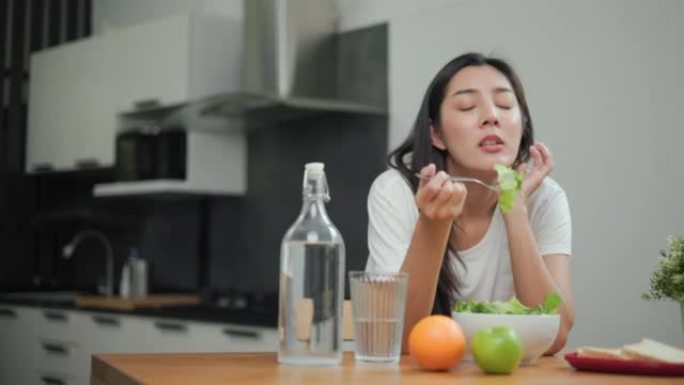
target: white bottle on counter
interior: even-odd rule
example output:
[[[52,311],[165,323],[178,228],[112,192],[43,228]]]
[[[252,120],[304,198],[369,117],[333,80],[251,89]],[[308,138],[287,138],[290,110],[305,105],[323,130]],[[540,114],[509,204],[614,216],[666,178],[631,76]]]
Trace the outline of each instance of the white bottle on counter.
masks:
[[[121,298],[130,298],[131,294],[131,289],[130,285],[131,281],[131,267],[128,262],[123,265],[122,271],[119,290],[119,294]]]
[[[139,251],[135,248],[130,248],[128,263],[130,267],[130,296],[134,298],[139,298],[146,297],[148,293],[148,273],[147,264],[145,260],[139,257]]]

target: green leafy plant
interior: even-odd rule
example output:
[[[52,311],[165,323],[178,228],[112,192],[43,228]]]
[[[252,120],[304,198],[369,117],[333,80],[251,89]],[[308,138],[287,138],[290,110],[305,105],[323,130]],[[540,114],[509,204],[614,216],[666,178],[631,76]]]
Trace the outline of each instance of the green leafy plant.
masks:
[[[499,195],[499,204],[502,212],[506,213],[510,211],[522,187],[523,176],[515,170],[509,167],[499,164],[495,164],[494,167],[498,175]]]
[[[642,294],[643,298],[649,300],[654,300],[669,299],[684,305],[684,237],[676,237],[670,236],[668,239],[668,250],[661,250],[657,268],[650,277],[650,289],[648,293]]]
[[[520,315],[531,314],[553,314],[557,313],[558,308],[562,302],[561,297],[555,293],[549,293],[546,297],[543,303],[531,308],[524,305],[515,297],[506,302],[497,301],[493,302],[480,301],[474,300],[457,302],[454,307],[454,311],[462,313],[508,314]]]

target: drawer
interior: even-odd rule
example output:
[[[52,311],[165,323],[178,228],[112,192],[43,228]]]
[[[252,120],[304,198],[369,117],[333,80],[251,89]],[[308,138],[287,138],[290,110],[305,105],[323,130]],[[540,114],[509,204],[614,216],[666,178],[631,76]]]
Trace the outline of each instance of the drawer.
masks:
[[[89,383],[86,377],[75,375],[61,371],[38,370],[32,373],[29,379],[29,384],[32,385],[88,385]]]
[[[10,366],[0,365],[0,384],[5,385],[24,385],[32,382],[28,379],[32,377],[32,376],[35,371],[33,368],[25,367]]]
[[[90,366],[90,354],[80,346],[77,342],[52,339],[44,339],[40,338],[34,345],[32,355],[35,361],[35,365],[39,371],[63,373],[76,376],[89,376]]]
[[[196,344],[196,339],[194,329],[188,322],[164,319],[147,320],[146,330],[145,345],[143,352],[198,352]]]
[[[229,338],[230,352],[273,352],[277,351],[278,345],[278,335],[276,329],[260,328],[248,328],[241,326],[226,325],[221,328],[221,333]]]
[[[146,339],[150,333],[148,321],[135,317],[110,314],[90,314],[84,330],[85,349],[94,354],[128,353],[132,353],[144,351],[147,343]]]
[[[44,309],[31,315],[35,318],[33,321],[36,326],[37,337],[42,338],[53,338],[58,335],[61,340],[70,341],[79,341],[83,332],[83,322],[84,316],[77,312],[61,310],[62,309]]]
[[[265,328],[226,324],[221,325],[205,324],[194,324],[196,344],[202,351],[213,352],[276,352],[278,342],[276,329]]]

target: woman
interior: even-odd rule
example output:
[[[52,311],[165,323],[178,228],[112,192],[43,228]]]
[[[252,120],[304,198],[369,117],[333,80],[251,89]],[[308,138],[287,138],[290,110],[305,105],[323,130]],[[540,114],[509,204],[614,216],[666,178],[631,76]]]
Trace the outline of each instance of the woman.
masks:
[[[569,263],[571,251],[571,224],[566,195],[559,185],[548,177],[553,167],[553,156],[543,144],[534,142],[532,123],[521,83],[511,67],[504,61],[469,52],[452,60],[439,71],[428,87],[411,134],[389,157],[390,168],[373,181],[368,200],[369,220],[368,238],[370,254],[366,270],[409,272],[409,279],[404,328],[404,351],[409,333],[417,321],[432,313],[448,314],[457,299],[469,299],[506,301],[515,296],[526,306],[536,306],[551,292],[562,296],[560,331],[547,354],[558,352],[564,345],[574,320]],[[472,182],[466,185],[449,181],[448,176],[465,176],[477,178],[489,184],[497,184],[496,163],[510,166],[524,174],[522,190],[510,211],[503,213],[498,207],[498,194]]]

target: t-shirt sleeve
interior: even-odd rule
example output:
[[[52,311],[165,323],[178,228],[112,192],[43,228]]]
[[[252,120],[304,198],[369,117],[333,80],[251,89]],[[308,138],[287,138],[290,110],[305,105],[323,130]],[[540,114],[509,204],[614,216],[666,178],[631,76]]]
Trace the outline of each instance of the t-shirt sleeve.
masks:
[[[541,200],[537,208],[533,210],[531,219],[533,232],[539,249],[540,255],[563,254],[570,256],[572,253],[572,231],[570,210],[567,197],[563,189],[553,190],[553,191]]]
[[[398,174],[392,175],[385,174],[378,178],[371,187],[367,202],[369,222],[368,227],[368,236],[369,256],[366,267],[366,271],[377,271],[398,272],[401,267],[411,240],[417,216],[413,194],[409,186]]]

